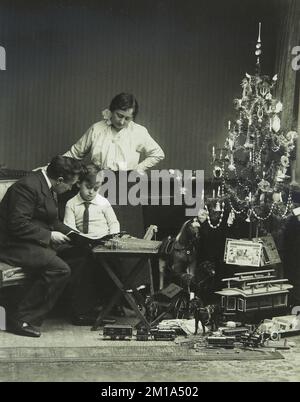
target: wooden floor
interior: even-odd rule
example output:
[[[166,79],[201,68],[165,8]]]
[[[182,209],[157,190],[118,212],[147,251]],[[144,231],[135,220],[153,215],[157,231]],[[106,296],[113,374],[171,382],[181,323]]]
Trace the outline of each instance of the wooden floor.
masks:
[[[179,382],[190,381],[300,381],[300,336],[288,339],[296,344],[290,351],[281,352],[285,359],[273,360],[260,360],[194,361],[174,361],[166,359],[160,359],[149,361],[115,361],[111,353],[111,362],[109,356],[109,348],[125,345],[127,349],[136,355],[139,346],[143,348],[143,354],[147,349],[150,354],[159,356],[159,350],[166,352],[174,347],[174,342],[161,342],[111,341],[103,340],[101,330],[93,332],[89,327],[75,327],[62,320],[47,320],[43,326],[41,338],[30,338],[18,336],[4,332],[0,332],[0,381],[104,381],[151,381],[158,382],[175,381]],[[107,347],[107,358],[100,361],[79,361],[71,361],[75,350],[95,350]],[[39,359],[39,351],[43,350],[48,351],[60,349],[69,352],[70,361],[55,359]],[[123,318],[122,323],[132,324],[133,318]],[[3,357],[8,356],[7,351],[11,352],[11,362]],[[25,353],[29,354],[24,360]]]

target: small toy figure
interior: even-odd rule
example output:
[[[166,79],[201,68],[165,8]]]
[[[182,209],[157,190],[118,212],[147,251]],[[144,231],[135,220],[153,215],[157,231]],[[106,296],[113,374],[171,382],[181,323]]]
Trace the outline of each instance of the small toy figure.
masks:
[[[212,333],[218,329],[221,312],[219,305],[210,305],[204,306],[203,302],[200,298],[196,297],[190,301],[190,312],[194,315],[195,321],[195,336],[198,332],[199,320],[201,323],[204,336],[206,332],[206,326],[210,325]]]

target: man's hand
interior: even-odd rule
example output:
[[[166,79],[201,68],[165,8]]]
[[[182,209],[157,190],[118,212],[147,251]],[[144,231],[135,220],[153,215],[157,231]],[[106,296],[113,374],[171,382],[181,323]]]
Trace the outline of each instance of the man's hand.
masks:
[[[52,231],[51,234],[51,242],[55,245],[60,245],[65,244],[70,242],[70,238],[62,233],[57,231]]]

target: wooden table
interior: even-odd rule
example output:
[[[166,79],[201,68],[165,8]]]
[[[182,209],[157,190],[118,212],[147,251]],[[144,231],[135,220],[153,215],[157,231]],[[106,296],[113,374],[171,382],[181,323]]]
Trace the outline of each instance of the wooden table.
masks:
[[[96,259],[101,258],[101,264],[117,287],[117,291],[112,296],[111,300],[103,311],[99,315],[96,320],[92,330],[96,330],[101,324],[103,319],[110,313],[112,309],[123,295],[140,320],[139,324],[141,323],[148,329],[150,329],[151,325],[147,320],[145,316],[140,309],[138,305],[143,305],[144,303],[137,289],[133,284],[134,280],[141,269],[145,269],[146,265],[149,267],[151,292],[153,292],[153,279],[150,258],[158,255],[158,250],[136,250],[110,249],[103,246],[98,246],[93,249],[93,253]],[[122,269],[122,261],[123,257],[137,257],[137,261],[127,276],[123,281],[115,273]],[[128,289],[132,289],[132,294],[127,292]],[[116,266],[119,268],[116,270]]]

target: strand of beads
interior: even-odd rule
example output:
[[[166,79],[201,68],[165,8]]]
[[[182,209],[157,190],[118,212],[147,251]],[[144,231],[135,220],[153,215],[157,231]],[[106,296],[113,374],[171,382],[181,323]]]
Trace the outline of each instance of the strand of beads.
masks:
[[[237,210],[233,207],[231,200],[229,201],[230,207],[235,214],[239,215],[245,212],[245,209]]]
[[[272,143],[271,147],[272,151],[276,153],[277,152],[279,151],[280,147],[280,143],[278,144],[276,144],[274,140],[275,139],[274,135],[272,139]]]
[[[286,206],[285,211],[282,215],[282,219],[283,218],[285,219],[287,216],[289,211],[292,207],[293,203],[292,201],[292,197],[291,190],[289,190],[289,193]]]
[[[236,203],[239,204],[243,204],[246,200],[247,199],[243,200],[241,199],[237,196],[238,195],[233,193],[232,196],[235,200]]]
[[[266,135],[259,150],[257,154],[256,160],[258,164],[260,160],[260,164],[261,162],[261,160],[262,152],[266,144],[267,138],[268,138]]]
[[[272,215],[275,204],[274,202],[273,202],[270,209],[269,213],[264,217],[259,216],[255,211],[254,207],[252,211],[252,212],[256,219],[260,221],[264,221],[270,218],[271,214]]]
[[[213,229],[215,229],[219,228],[223,220],[225,205],[225,204],[223,201],[222,204],[221,213],[217,224],[215,225],[212,224],[211,221],[208,208],[205,204],[205,209],[207,212],[207,218],[209,226]]]
[[[249,190],[249,186],[245,185],[241,183],[236,171],[236,170],[234,171],[236,182],[237,180],[237,184],[242,188],[247,191]]]

